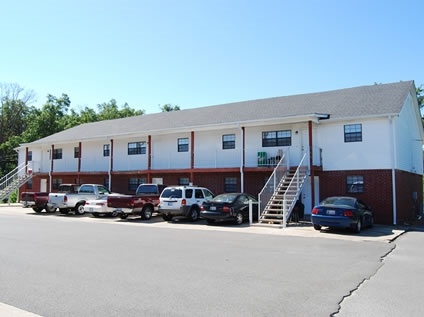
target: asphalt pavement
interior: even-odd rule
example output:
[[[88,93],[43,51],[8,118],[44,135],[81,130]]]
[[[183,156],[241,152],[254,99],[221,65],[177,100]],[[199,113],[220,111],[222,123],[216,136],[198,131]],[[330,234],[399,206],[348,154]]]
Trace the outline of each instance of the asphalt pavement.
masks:
[[[424,241],[424,221],[418,221],[414,224],[403,226],[390,226],[376,225],[371,229],[364,230],[359,234],[355,235],[341,231],[332,231],[326,230],[316,231],[309,222],[294,223],[283,229],[268,228],[251,226],[247,224],[240,226],[227,225],[211,226],[201,222],[194,224],[186,221],[177,219],[174,223],[165,222],[159,217],[154,217],[149,222],[131,218],[124,222],[119,222],[120,225],[135,226],[146,225],[165,229],[170,227],[185,230],[202,230],[229,231],[245,233],[305,237],[313,239],[341,239],[357,241],[374,241],[395,244],[394,248],[382,260],[382,266],[373,276],[363,282],[339,303],[339,311],[332,315],[337,317],[352,316],[424,316],[424,308],[422,304],[424,277],[422,273],[424,268],[424,250],[422,246]],[[6,304],[0,303],[0,316],[31,317],[37,317],[37,315]],[[20,204],[1,204],[0,207],[11,207],[6,209],[0,208],[0,212],[23,213],[31,213],[30,209],[22,208]],[[78,221],[91,221],[110,222],[110,219],[94,219],[89,216],[84,218],[78,217]],[[63,221],[72,221],[72,218],[62,217]],[[175,222],[179,222],[176,227]]]

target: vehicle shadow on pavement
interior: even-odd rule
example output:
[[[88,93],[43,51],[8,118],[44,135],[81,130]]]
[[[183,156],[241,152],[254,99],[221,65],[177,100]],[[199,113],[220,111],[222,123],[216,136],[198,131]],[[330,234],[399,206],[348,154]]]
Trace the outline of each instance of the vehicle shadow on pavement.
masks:
[[[406,228],[402,226],[395,226],[379,225],[375,225],[371,228],[363,228],[360,233],[355,233],[348,229],[344,229],[334,228],[331,229],[327,228],[322,228],[319,232],[325,234],[338,235],[348,236],[371,237],[382,237],[386,236],[388,237],[392,236],[398,232],[403,233]]]

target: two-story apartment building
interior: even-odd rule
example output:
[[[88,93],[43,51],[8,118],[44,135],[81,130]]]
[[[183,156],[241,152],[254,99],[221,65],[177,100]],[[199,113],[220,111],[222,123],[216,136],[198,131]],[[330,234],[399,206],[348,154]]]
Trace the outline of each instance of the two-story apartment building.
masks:
[[[207,187],[216,193],[242,191],[258,195],[277,163],[283,156],[290,166],[297,167],[304,156],[309,173],[301,194],[306,214],[310,214],[312,207],[325,197],[332,195],[351,195],[361,198],[375,210],[376,223],[398,224],[413,218],[422,208],[423,141],[424,135],[413,81],[366,86],[316,93],[256,100],[162,113],[84,124],[19,147],[19,163],[26,162],[32,170],[33,179],[20,190],[52,190],[61,183],[103,183],[115,192],[132,193],[140,182],[154,182],[168,184],[194,184]]]

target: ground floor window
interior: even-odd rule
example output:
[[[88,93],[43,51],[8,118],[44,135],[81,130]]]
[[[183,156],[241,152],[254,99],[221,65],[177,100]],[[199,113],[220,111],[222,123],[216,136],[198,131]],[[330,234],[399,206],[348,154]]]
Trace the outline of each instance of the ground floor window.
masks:
[[[52,182],[52,188],[55,189],[59,189],[59,187],[62,183],[62,179],[53,179]]]
[[[146,178],[129,178],[128,185],[128,190],[132,192],[135,192],[140,184],[147,183],[147,182]]]
[[[224,191],[227,192],[237,192],[237,178],[235,177],[227,177],[225,178],[224,179]]]
[[[179,180],[179,185],[189,185],[189,178],[187,177],[180,177]]]
[[[346,181],[347,194],[348,193],[363,193],[364,191],[364,180],[363,176],[356,175],[354,176],[347,176]]]

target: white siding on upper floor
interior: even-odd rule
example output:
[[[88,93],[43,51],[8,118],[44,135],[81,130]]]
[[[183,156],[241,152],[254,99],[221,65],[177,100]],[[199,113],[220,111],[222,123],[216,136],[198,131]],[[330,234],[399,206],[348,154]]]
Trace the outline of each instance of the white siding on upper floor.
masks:
[[[227,129],[229,130],[224,130],[209,132],[199,132],[195,133],[195,139],[194,146],[195,150],[194,159],[194,164],[195,168],[216,168],[237,167],[241,167],[241,150],[242,144],[240,135],[241,131],[240,129]],[[235,149],[223,149],[223,135],[235,135]]]
[[[114,140],[113,144],[113,171],[122,171],[143,170],[147,169],[148,157],[148,153],[147,136],[142,136],[140,137],[131,138],[125,139],[118,139]],[[145,154],[128,154],[128,144],[135,142],[145,142]]]
[[[163,135],[156,136],[152,136],[152,161],[151,165],[152,169],[181,169],[190,168],[191,150],[191,145],[190,133],[183,133],[179,134]],[[188,152],[178,152],[178,138],[188,138]]]
[[[100,171],[108,171],[110,163],[109,164],[110,157],[103,156],[103,145],[108,144],[109,140],[102,141],[95,141],[87,142],[89,141],[82,142],[81,157],[81,172]]]
[[[412,97],[409,95],[399,115],[394,118],[394,130],[397,152],[397,164],[396,168],[401,170],[421,174],[423,173],[423,159],[422,142],[419,129],[421,128],[421,121],[416,125],[417,115],[417,110],[415,105],[413,104]]]
[[[370,169],[388,169],[392,168],[393,162],[393,157],[391,137],[391,127],[388,119],[358,120],[346,122],[322,122],[318,127],[315,143],[322,149],[322,165],[324,170],[347,170]],[[362,141],[358,142],[344,142],[344,126],[347,124],[362,124]]]

